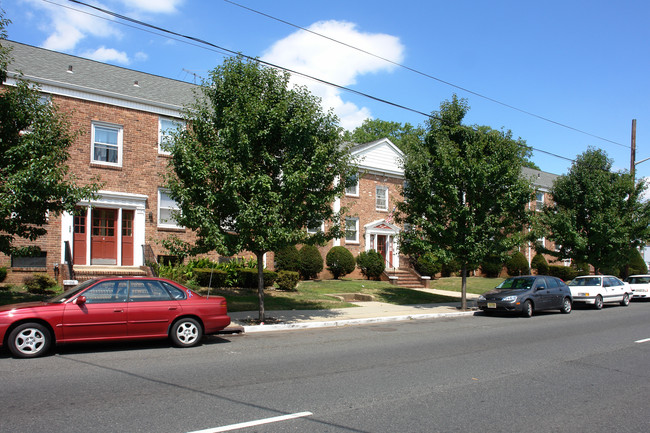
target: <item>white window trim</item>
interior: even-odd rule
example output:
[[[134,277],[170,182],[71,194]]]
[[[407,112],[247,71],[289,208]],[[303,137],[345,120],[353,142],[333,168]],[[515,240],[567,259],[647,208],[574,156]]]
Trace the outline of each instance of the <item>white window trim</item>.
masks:
[[[324,222],[321,222],[317,229],[315,230],[313,230],[308,227],[307,228],[307,233],[310,234],[315,234],[324,232]]]
[[[348,244],[359,244],[359,218],[355,217],[346,217],[345,222],[346,220],[345,229],[345,243]],[[355,239],[353,240],[348,239],[347,231],[348,221],[354,221],[355,223]]]
[[[537,211],[541,211],[544,205],[545,201],[545,193],[542,191],[536,191],[535,210]],[[541,194],[542,199],[541,201],[537,199],[537,195],[540,194]],[[540,207],[539,205],[538,207],[538,203],[541,203]]]
[[[347,187],[345,190],[345,194],[346,196],[359,197],[360,183],[360,177],[358,173],[355,174],[356,178],[356,184],[354,187],[355,192],[349,192]]]
[[[162,228],[183,229],[184,227],[175,223],[171,224],[169,223],[165,223],[161,222],[161,194],[165,194],[169,196],[169,190],[163,188],[159,188],[158,191],[157,219],[157,227]],[[163,209],[175,210],[180,211],[178,205],[175,207],[166,207]]]
[[[171,152],[162,149],[161,145],[164,137],[168,137],[168,134],[163,134],[162,125],[162,121],[165,120],[173,122],[178,124],[184,127],[185,125],[183,120],[181,119],[163,116],[159,116],[158,125],[158,153],[164,155],[171,155]]]
[[[104,122],[97,121],[93,121],[91,125],[91,138],[90,161],[93,164],[98,165],[102,165],[114,167],[122,167],[123,141],[123,126]],[[117,155],[118,153],[117,163],[102,161],[98,161],[94,159],[95,147],[95,127],[101,127],[113,129],[116,129],[118,134],[117,139]]]
[[[389,206],[388,201],[389,194],[389,190],[387,186],[377,185],[375,188],[375,209],[381,211],[388,211]],[[385,192],[385,208],[379,207],[378,204],[378,198],[379,196],[378,191],[380,190],[384,190]]]

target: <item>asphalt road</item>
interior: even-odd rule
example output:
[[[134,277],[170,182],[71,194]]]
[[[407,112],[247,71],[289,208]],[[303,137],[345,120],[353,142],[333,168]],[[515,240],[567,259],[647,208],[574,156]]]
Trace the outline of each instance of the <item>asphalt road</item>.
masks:
[[[51,356],[32,360],[15,360],[3,353],[0,357],[0,432],[192,432],[197,430],[256,432],[446,432],[462,431],[517,432],[646,432],[650,430],[650,339],[650,306],[650,302],[633,303],[628,307],[606,307],[601,311],[578,309],[571,314],[541,313],[532,318],[475,316],[327,329],[304,330],[208,338],[200,348],[176,349],[165,342],[63,346]],[[271,422],[237,430],[217,429],[255,420]],[[297,418],[276,420],[268,419],[293,414]]]

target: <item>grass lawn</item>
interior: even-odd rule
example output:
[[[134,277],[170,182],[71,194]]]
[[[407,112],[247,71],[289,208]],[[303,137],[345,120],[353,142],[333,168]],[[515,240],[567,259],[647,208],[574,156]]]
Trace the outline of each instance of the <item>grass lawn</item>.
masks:
[[[432,303],[446,303],[459,301],[458,297],[449,297],[398,287],[382,281],[355,280],[343,279],[337,280],[301,281],[295,291],[290,292],[271,289],[265,290],[265,310],[300,310],[341,308],[354,307],[354,305],[329,295],[345,293],[359,293],[373,295],[377,301],[401,305]],[[229,311],[256,311],[258,307],[258,298],[256,289],[213,289],[211,293],[226,297]],[[491,279],[472,277],[467,280],[468,293],[483,293],[495,287],[503,279]],[[431,282],[431,288],[461,292],[461,278],[452,277],[435,280]],[[200,293],[207,294],[207,288]]]
[[[377,301],[400,305],[459,302],[459,298],[443,296],[399,287],[382,281],[375,281],[342,279],[337,280],[303,281],[298,284],[297,290],[288,292],[271,289],[265,290],[265,309],[269,311],[278,310],[305,310],[342,308],[355,307],[350,303],[329,295],[347,293],[357,293],[373,295]],[[222,295],[227,299],[229,311],[256,311],[258,307],[257,289],[220,288],[211,290],[210,294]],[[23,288],[9,287],[0,287],[0,305],[41,300],[51,297],[54,293],[43,295],[28,294]],[[467,293],[483,293],[493,288],[503,280],[477,277],[468,277],[467,282]],[[450,277],[431,280],[430,288],[461,292],[461,277]],[[203,295],[207,294],[207,288],[198,291]]]

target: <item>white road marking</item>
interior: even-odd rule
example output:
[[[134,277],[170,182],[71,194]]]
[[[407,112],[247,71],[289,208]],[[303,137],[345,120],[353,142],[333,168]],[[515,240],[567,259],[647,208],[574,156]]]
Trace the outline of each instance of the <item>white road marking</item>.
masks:
[[[635,341],[635,343],[643,343],[650,342],[650,338],[646,338],[648,339],[644,339]]]
[[[253,421],[245,422],[222,427],[212,428],[191,432],[188,433],[216,433],[229,431],[251,427],[260,425],[289,420],[297,418],[309,416],[314,414],[310,412],[301,412],[299,413],[291,414],[269,418]]]

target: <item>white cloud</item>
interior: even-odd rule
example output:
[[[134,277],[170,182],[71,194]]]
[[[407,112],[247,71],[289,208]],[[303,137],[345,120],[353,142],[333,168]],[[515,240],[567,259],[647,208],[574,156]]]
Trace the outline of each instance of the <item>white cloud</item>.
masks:
[[[125,52],[119,51],[112,48],[106,48],[103,46],[93,51],[87,51],[81,54],[81,56],[94,60],[102,62],[109,62],[118,63],[126,65],[130,63],[128,56]]]
[[[343,86],[356,84],[359,76],[365,74],[392,71],[396,66],[388,62],[305,31],[299,30],[271,46],[262,56],[262,60]],[[330,20],[318,22],[308,28],[312,31],[398,63],[402,61],[404,56],[404,47],[397,37],[385,34],[373,34],[360,32],[354,23]],[[300,76],[293,76],[292,83],[306,85],[312,93],[322,98],[324,107],[333,109],[340,118],[342,126],[347,129],[352,129],[361,124],[364,119],[371,116],[370,110],[365,107],[358,107],[353,103],[343,101],[340,90]]]
[[[182,4],[185,0],[121,0],[121,3],[128,7],[137,11],[159,13],[173,13],[177,12],[177,7]]]

